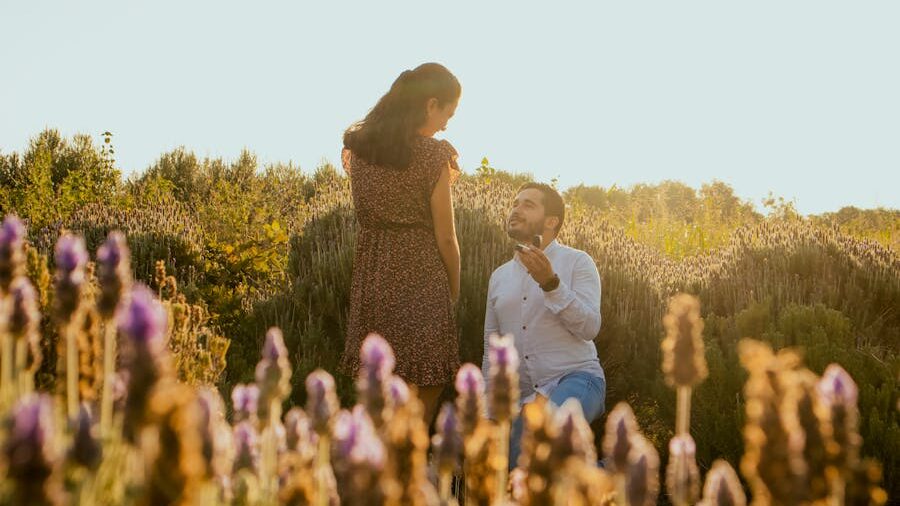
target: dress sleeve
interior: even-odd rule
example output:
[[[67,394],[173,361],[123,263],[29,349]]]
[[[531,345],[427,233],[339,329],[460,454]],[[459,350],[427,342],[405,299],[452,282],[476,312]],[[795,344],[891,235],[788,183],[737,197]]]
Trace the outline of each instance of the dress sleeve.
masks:
[[[346,174],[350,174],[352,154],[350,150],[346,148],[343,148],[341,154],[342,166]]]
[[[460,169],[457,162],[458,154],[454,147],[446,140],[436,141],[436,142],[430,154],[426,169],[426,173],[429,193],[433,192],[435,186],[445,168],[449,168],[449,178],[451,186],[457,180],[461,173]]]

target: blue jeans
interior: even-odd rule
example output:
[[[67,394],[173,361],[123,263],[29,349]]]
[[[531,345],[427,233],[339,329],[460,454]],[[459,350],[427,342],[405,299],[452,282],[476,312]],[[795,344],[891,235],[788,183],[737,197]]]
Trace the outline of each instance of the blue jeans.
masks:
[[[574,371],[564,376],[552,392],[549,399],[554,406],[561,406],[567,399],[574,398],[580,402],[584,415],[589,424],[601,416],[605,411],[606,382],[605,378],[595,376],[591,373],[580,371]],[[521,450],[521,441],[523,433],[523,416],[517,416],[511,427],[509,463],[510,470],[516,467]]]

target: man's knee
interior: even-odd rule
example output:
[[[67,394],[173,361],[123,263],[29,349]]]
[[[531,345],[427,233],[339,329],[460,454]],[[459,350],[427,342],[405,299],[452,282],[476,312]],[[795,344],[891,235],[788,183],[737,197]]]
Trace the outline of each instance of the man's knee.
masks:
[[[565,376],[551,395],[551,400],[555,405],[560,406],[568,399],[573,398],[579,401],[585,418],[590,422],[602,415],[605,411],[605,379],[584,371],[576,371]]]

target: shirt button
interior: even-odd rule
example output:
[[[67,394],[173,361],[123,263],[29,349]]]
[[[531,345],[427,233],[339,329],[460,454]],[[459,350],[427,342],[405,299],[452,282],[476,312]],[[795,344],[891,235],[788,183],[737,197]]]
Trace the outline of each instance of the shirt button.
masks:
[[[536,384],[535,383],[534,388],[538,388],[538,385]]]
[[[522,298],[524,299],[522,300],[527,300],[527,296],[526,296]]]
[[[529,357],[528,355],[524,355],[526,356],[524,357],[526,360],[530,358]]]
[[[522,328],[524,331],[526,328],[526,326],[523,325]]]

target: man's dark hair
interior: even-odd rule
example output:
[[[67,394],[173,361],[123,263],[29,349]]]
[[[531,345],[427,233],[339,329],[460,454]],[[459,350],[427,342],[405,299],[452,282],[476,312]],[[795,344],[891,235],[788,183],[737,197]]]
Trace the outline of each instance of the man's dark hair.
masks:
[[[552,186],[542,183],[530,182],[524,184],[518,189],[517,193],[530,189],[538,189],[542,194],[542,201],[545,211],[545,216],[555,216],[560,218],[554,232],[558,234],[565,220],[565,205],[562,196]]]

